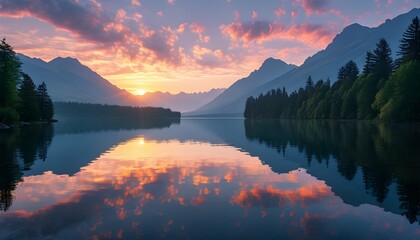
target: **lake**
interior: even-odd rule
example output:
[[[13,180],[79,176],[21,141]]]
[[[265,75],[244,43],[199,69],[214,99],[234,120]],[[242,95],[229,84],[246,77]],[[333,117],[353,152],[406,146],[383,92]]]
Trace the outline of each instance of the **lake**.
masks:
[[[110,121],[82,122],[64,121],[51,125],[30,126],[0,132],[0,211],[0,239],[222,239],[420,239],[420,124],[388,124],[348,121],[264,121],[200,119],[184,119],[178,122],[160,121],[145,123]]]

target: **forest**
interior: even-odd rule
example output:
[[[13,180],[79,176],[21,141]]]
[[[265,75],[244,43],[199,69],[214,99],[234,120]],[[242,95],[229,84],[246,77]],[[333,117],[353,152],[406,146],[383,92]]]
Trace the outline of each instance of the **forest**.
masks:
[[[50,122],[54,115],[54,109],[52,100],[48,93],[46,84],[43,82],[38,86],[36,86],[30,76],[22,71],[21,66],[22,64],[11,46],[7,43],[5,39],[2,39],[0,43],[0,123],[7,124],[14,124],[20,121],[23,122]]]
[[[141,120],[154,119],[180,119],[180,112],[174,112],[169,109],[152,107],[142,107],[120,106],[113,105],[93,104],[86,103],[64,102],[55,102],[54,105],[56,110],[56,114],[62,118],[72,118],[87,119],[85,118],[93,119],[97,118],[118,119],[137,119]]]
[[[363,69],[361,73],[354,61],[350,61],[338,71],[337,81],[331,85],[330,80],[320,80],[314,83],[310,75],[307,80],[305,87],[288,94],[285,89],[274,89],[255,98],[250,96],[246,102],[244,117],[248,119],[377,119],[387,121],[420,121],[420,35],[419,18],[415,17],[403,34],[397,54],[399,58],[394,61],[391,56],[392,52],[387,41],[381,38],[372,52],[367,52]]]

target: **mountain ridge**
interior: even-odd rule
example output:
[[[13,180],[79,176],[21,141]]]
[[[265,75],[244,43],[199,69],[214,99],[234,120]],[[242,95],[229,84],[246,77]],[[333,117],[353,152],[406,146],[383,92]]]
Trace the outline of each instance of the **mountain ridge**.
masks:
[[[38,86],[42,81],[46,83],[49,93],[54,101],[63,102],[70,102],[93,103],[129,106],[146,106],[170,108],[175,111],[189,111],[203,105],[214,98],[221,93],[225,89],[215,89],[208,92],[169,94],[161,93],[147,93],[143,96],[134,95],[123,89],[121,89],[104,78],[98,73],[81,63],[78,59],[70,57],[57,57],[47,62],[39,58],[32,58],[23,54],[17,53],[22,63],[22,70],[29,75]]]
[[[271,80],[275,77],[287,72],[298,67],[292,64],[288,64],[281,60],[270,57],[265,60],[259,68],[253,71],[246,77],[242,78],[234,83],[222,93],[218,96],[212,101],[194,111],[192,113],[196,114],[202,112],[214,109],[218,104],[229,103],[229,99],[233,99],[239,95],[242,96],[246,96],[250,91],[256,87],[264,84]],[[190,116],[191,112],[184,114]]]
[[[223,94],[208,104],[213,106],[205,109],[206,105],[199,109],[188,114],[191,116],[197,115],[230,114],[242,115],[245,107],[246,99],[251,96],[257,97],[260,94],[264,94],[272,89],[285,88],[290,93],[305,85],[307,79],[310,75],[314,81],[330,79],[331,83],[335,82],[339,68],[345,65],[348,61],[352,60],[356,62],[360,70],[362,69],[367,51],[373,51],[380,38],[385,38],[388,42],[392,50],[393,59],[395,59],[401,37],[413,18],[420,15],[420,8],[415,8],[410,11],[388,20],[376,27],[366,27],[356,23],[345,27],[332,41],[326,48],[307,58],[302,65],[283,74],[274,77],[265,83],[251,90],[247,96],[241,95],[231,97],[228,99],[222,99]],[[231,91],[230,88],[240,81],[240,79],[229,88],[225,90],[225,93]]]

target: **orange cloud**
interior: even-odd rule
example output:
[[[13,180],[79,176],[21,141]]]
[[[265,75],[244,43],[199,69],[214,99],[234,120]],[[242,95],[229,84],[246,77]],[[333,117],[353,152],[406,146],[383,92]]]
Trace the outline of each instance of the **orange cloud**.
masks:
[[[204,32],[206,28],[204,28],[206,27],[196,22],[195,22],[191,24],[190,25],[190,31],[194,33],[200,34]]]
[[[236,21],[226,26],[226,25],[219,26],[222,32],[233,40],[240,40],[246,43],[253,42],[263,42],[271,40],[279,39],[294,40],[309,44],[310,43],[314,43],[318,45],[324,45],[333,39],[334,34],[322,26],[306,23],[298,25],[287,26],[277,22],[270,23],[265,21],[256,21],[243,23],[243,22]]]

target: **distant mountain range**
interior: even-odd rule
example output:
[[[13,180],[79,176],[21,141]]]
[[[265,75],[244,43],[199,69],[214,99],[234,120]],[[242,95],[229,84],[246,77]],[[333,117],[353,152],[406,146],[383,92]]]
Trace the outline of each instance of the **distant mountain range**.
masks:
[[[241,79],[237,81],[216,98],[214,100],[194,111],[194,115],[202,113],[202,114],[211,113],[230,113],[230,107],[236,105],[237,99],[245,99],[250,96],[253,90],[267,83],[274,78],[281,75],[286,73],[296,68],[297,66],[283,62],[283,61],[271,58],[267,58],[264,62],[261,67],[257,70],[253,71],[248,77]]]
[[[101,103],[136,106],[156,106],[170,108],[176,111],[185,112],[184,116],[242,116],[247,98],[251,96],[255,97],[270,90],[285,87],[289,93],[303,86],[310,75],[315,82],[321,79],[335,82],[338,70],[350,60],[354,60],[360,69],[362,69],[366,52],[374,49],[377,42],[383,37],[388,41],[393,52],[394,60],[403,33],[413,18],[420,15],[420,9],[416,8],[409,12],[401,15],[374,28],[365,27],[358,24],[353,24],[343,29],[325,49],[310,57],[299,67],[271,58],[265,60],[261,67],[253,72],[247,77],[237,81],[227,89],[213,89],[209,92],[172,94],[159,92],[149,93],[142,96],[135,96],[128,92],[119,88],[73,58],[56,58],[49,62],[19,54],[20,59],[23,64],[22,69],[31,76],[36,84],[45,81],[53,101],[68,101],[90,103]]]
[[[358,24],[353,24],[343,29],[325,49],[308,58],[300,67],[294,68],[288,64],[288,68],[282,63],[278,62],[270,68],[263,66],[271,59],[266,60],[261,68],[254,72],[249,77],[237,81],[211,102],[196,110],[186,115],[195,116],[205,115],[209,116],[216,115],[242,115],[245,107],[246,99],[250,96],[257,96],[270,90],[285,87],[289,93],[303,86],[310,75],[315,82],[321,79],[326,80],[329,78],[332,83],[336,81],[336,77],[339,69],[341,67],[351,60],[356,62],[360,70],[363,68],[365,55],[367,51],[373,51],[380,38],[385,38],[388,42],[393,52],[394,60],[398,51],[399,42],[403,33],[415,16],[420,16],[420,9],[414,9],[409,12],[387,21],[379,26],[374,28],[365,27]],[[272,72],[276,67],[286,71]],[[253,83],[247,83],[248,88],[243,87],[245,81]]]
[[[148,106],[170,108],[175,111],[179,111],[184,112],[193,110],[209,102],[221,93],[225,89],[213,89],[209,92],[189,93],[182,92],[178,94],[162,93],[163,92],[147,93],[142,96],[135,96],[125,90],[123,90],[114,85],[94,71],[80,63],[77,59],[71,58],[64,58],[58,57],[49,62],[44,61],[36,58],[31,58],[22,54],[18,54],[22,64],[22,70],[29,75],[37,85],[44,81],[47,85],[49,93],[54,101],[110,104],[130,106]]]

